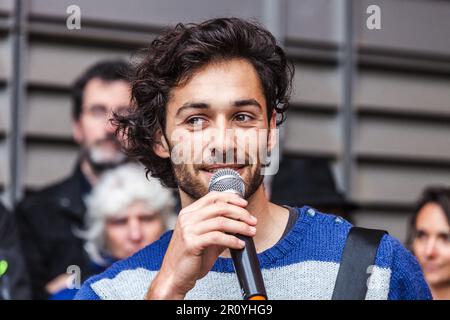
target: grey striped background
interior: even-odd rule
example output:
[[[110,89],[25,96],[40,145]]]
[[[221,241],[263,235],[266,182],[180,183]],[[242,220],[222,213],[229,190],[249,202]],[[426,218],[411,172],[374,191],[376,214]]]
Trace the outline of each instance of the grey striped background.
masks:
[[[19,143],[18,158],[11,158],[11,144],[16,133],[11,129],[12,107],[13,55],[14,33],[13,22],[14,0],[0,0],[0,184],[7,192],[16,177],[18,191],[32,189],[55,181],[68,174],[74,165],[78,150],[71,137],[69,88],[74,78],[88,66],[101,58],[128,57],[137,49],[144,46],[168,24],[200,20],[220,16],[235,16],[256,18],[266,24],[283,42],[290,57],[294,59],[296,67],[295,91],[286,127],[285,152],[297,154],[322,156],[332,160],[340,188],[363,208],[355,215],[355,221],[361,225],[388,229],[395,236],[404,239],[407,219],[420,192],[428,184],[450,184],[450,2],[442,0],[278,0],[177,0],[29,0],[27,8],[27,17],[24,21],[25,38],[23,56],[24,102],[22,106],[23,145]],[[66,8],[72,4],[79,5],[82,15],[81,30],[67,30],[66,25]],[[375,3],[381,7],[381,30],[366,29],[366,7]],[[16,159],[20,168],[15,172],[11,172],[11,159]],[[345,27],[347,21],[353,21],[352,28]],[[350,11],[353,19],[347,19]]]

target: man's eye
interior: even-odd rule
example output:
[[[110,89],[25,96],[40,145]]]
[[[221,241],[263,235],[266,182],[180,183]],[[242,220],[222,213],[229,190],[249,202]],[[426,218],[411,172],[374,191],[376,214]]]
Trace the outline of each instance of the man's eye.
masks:
[[[198,126],[202,126],[204,123],[205,121],[206,120],[200,117],[193,117],[187,120],[187,122],[188,124],[196,127]]]
[[[95,106],[91,108],[90,111],[91,114],[96,117],[105,117],[107,114],[107,109],[101,106]]]
[[[117,114],[123,116],[127,115],[129,112],[129,107],[120,107],[114,112]]]
[[[246,114],[239,114],[235,116],[235,120],[239,122],[244,122],[249,121],[253,119],[254,118]]]

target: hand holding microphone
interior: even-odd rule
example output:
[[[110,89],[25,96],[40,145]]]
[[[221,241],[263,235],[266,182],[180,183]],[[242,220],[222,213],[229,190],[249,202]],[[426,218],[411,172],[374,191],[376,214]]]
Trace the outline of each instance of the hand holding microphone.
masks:
[[[209,192],[208,194],[181,210],[174,231],[159,272],[153,280],[147,295],[147,299],[183,299],[188,291],[194,287],[196,282],[208,273],[221,253],[227,248],[239,250],[244,248],[246,243],[234,235],[242,235],[251,238],[256,234],[256,218],[252,217],[246,209],[247,201],[241,198],[239,194],[228,192]]]
[[[246,300],[267,300],[267,296],[264,284],[255,246],[252,238],[244,235],[235,235],[240,239],[245,242],[245,247],[242,249],[230,249],[235,270],[241,287],[243,298]],[[214,191],[234,193],[243,198],[245,194],[245,186],[243,181],[239,174],[235,171],[230,169],[220,169],[211,178],[209,186],[209,191]]]

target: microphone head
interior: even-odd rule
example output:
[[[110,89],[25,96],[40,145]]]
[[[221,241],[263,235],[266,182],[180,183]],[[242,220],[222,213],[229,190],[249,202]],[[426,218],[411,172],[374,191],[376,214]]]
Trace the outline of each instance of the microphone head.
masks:
[[[245,193],[245,187],[244,182],[242,178],[239,173],[234,170],[230,169],[218,169],[213,175],[210,180],[208,191],[228,192],[232,192],[244,197]]]

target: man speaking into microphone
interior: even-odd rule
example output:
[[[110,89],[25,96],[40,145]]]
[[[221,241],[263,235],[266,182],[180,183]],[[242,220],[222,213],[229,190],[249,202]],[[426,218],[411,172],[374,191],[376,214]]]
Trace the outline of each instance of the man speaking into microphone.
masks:
[[[259,24],[236,18],[218,18],[198,24],[177,25],[154,40],[137,66],[132,85],[133,107],[127,115],[117,116],[118,134],[126,135],[128,155],[142,161],[150,174],[169,187],[178,188],[182,206],[176,226],[159,240],[131,257],[115,264],[105,272],[86,281],[77,295],[77,299],[326,299],[343,297],[352,292],[353,281],[340,281],[353,273],[341,267],[348,236],[352,226],[343,219],[321,213],[309,207],[294,208],[275,205],[267,199],[262,182],[275,147],[277,126],[285,119],[294,69],[273,36]],[[364,283],[362,299],[430,299],[431,295],[415,258],[394,238],[384,234],[380,240],[370,266],[370,276]]]

